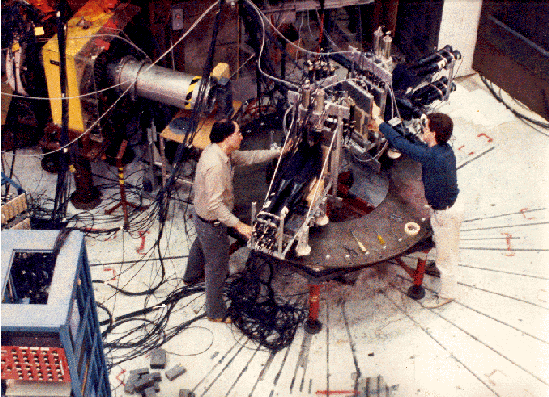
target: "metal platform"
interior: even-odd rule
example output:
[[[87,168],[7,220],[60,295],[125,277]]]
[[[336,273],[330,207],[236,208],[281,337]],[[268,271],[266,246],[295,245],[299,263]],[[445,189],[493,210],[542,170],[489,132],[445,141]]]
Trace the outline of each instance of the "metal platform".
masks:
[[[376,174],[376,171],[364,169],[365,177],[356,179],[350,190],[366,202],[368,209],[360,208],[358,212],[369,212],[362,216],[346,216],[357,209],[351,207],[356,204],[345,199],[333,204],[330,216],[331,221],[325,227],[314,227],[309,230],[309,243],[312,249],[310,255],[302,257],[287,257],[281,264],[292,267],[317,281],[328,280],[344,273],[366,267],[410,252],[421,251],[432,246],[429,213],[421,176],[421,165],[403,155],[388,166],[385,174]],[[268,186],[265,176],[268,167],[265,163],[246,167],[237,168],[234,181],[235,191],[235,214],[246,223],[250,222],[250,202],[262,203]],[[262,128],[250,128],[240,150],[253,150],[268,147],[270,135],[257,133]],[[411,236],[405,232],[405,225],[409,222],[415,222],[421,227],[417,235]],[[269,126],[267,121],[263,129],[273,130],[276,137],[280,132],[275,125]],[[259,253],[269,261],[280,262],[278,259]],[[364,246],[368,254],[362,251],[353,234]],[[369,190],[368,194],[364,194],[363,190]]]
[[[414,251],[420,251],[432,246],[429,213],[421,179],[421,165],[404,156],[394,162],[390,169],[389,188],[384,200],[369,213],[361,217],[341,222],[330,222],[324,227],[310,228],[309,243],[312,248],[310,256],[287,258],[283,264],[296,268],[317,281],[328,280],[344,273],[366,267]],[[408,222],[416,222],[420,228],[416,235],[410,235],[406,233],[405,227]],[[343,199],[333,211],[340,210],[347,204]]]

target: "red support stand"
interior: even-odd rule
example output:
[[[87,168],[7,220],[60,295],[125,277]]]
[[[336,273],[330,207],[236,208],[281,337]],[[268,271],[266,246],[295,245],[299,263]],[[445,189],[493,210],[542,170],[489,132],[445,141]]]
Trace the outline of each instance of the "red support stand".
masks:
[[[128,213],[127,205],[133,208],[137,208],[141,207],[126,200],[125,188],[124,165],[122,159],[128,143],[127,140],[123,140],[120,148],[116,158],[116,164],[118,168],[119,172],[120,198],[120,202],[111,208],[106,210],[105,209],[105,213],[110,214],[115,210],[121,206],[122,206],[124,217],[124,229],[127,230],[129,226]]]
[[[315,334],[319,332],[322,327],[322,323],[318,319],[319,311],[320,289],[320,285],[314,285],[310,284],[309,287],[309,315],[304,327],[306,332],[310,334]]]
[[[406,295],[415,300],[421,300],[425,295],[425,290],[422,285],[425,272],[426,263],[426,259],[418,258],[417,265],[415,269],[412,268],[405,264],[400,257],[395,258],[398,265],[404,269],[413,279],[413,285],[409,289]],[[422,251],[426,256],[430,252],[430,248]]]

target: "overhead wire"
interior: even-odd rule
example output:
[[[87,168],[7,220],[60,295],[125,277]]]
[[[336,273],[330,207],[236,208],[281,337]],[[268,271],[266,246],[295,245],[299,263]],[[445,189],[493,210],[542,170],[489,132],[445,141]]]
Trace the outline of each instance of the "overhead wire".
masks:
[[[125,95],[132,89],[138,78],[138,76],[136,76],[132,83],[128,85],[128,86],[110,106],[87,128],[80,134],[68,143],[59,148],[42,155],[24,155],[28,157],[43,157],[46,155],[50,155],[54,153],[60,152],[74,143],[83,136],[89,134],[99,123],[103,118],[107,116],[110,112]],[[178,45],[184,40],[215,6],[218,2],[214,2],[209,8],[205,10],[187,31],[171,46],[153,62],[144,67],[144,72],[150,69],[154,66],[172,51]]]
[[[80,99],[99,94],[100,93],[111,90],[115,88],[133,82],[130,80],[125,80],[125,81],[118,83],[102,89],[93,91],[75,96],[55,97],[40,97],[16,94],[9,93],[5,92],[1,92],[1,95],[5,96],[37,100],[44,100],[48,101],[76,99]],[[89,39],[102,36],[109,37],[122,40],[126,42],[136,49],[139,52],[146,57],[147,60],[151,60],[144,50],[140,49],[137,45],[127,38],[122,37],[118,35],[106,33],[96,33],[96,34],[85,36],[72,36],[67,38],[67,41],[79,39]]]
[[[159,213],[158,211],[160,225],[159,229],[157,243],[161,239],[171,196],[176,176],[181,169],[186,153],[198,130],[198,126],[203,109],[207,85],[207,81],[213,69],[214,54],[220,23],[221,13],[223,5],[223,1],[219,0],[218,4],[218,8],[214,23],[212,36],[202,75],[201,82],[191,116],[191,127],[186,131],[182,142],[178,145],[174,161],[175,165],[165,185],[159,190],[156,200],[159,206]],[[214,4],[209,8],[213,8]]]
[[[132,220],[132,226],[131,231],[139,230],[139,228],[148,226],[153,221],[153,217],[150,216],[151,213],[158,211],[158,204],[159,203],[155,202],[151,211],[148,211],[148,214],[142,216]],[[137,293],[131,291],[127,291],[117,286],[115,289],[117,293],[122,293],[130,295],[134,294],[136,295],[142,293],[151,293],[151,288],[150,290]],[[95,234],[106,233],[114,233],[116,229],[111,228],[104,231],[90,231]],[[133,343],[126,344],[120,338],[120,347],[126,347],[130,346],[135,348],[137,345]],[[150,323],[152,329],[156,330],[160,330],[159,325],[154,323],[152,319]],[[92,219],[91,220],[94,227],[99,225],[95,221],[94,215],[91,215]],[[162,331],[163,337],[162,335],[162,340],[166,341],[165,340],[168,336],[165,331]],[[109,107],[106,112],[101,115],[101,118],[106,116],[110,109]],[[73,141],[73,142],[80,138],[84,134],[89,132],[89,129],[86,131]],[[138,228],[135,227],[136,223],[133,223],[134,221],[140,223]],[[144,326],[139,329],[148,330],[147,326]],[[262,49],[265,44],[264,38],[263,36]],[[160,248],[157,240],[157,245],[154,246],[158,249]],[[119,100],[123,96],[127,91],[120,95]],[[155,63],[159,61],[163,57],[161,56]],[[175,47],[176,43],[172,47],[169,51]],[[129,359],[130,355],[124,358]],[[158,260],[162,261],[162,257]],[[122,321],[126,321],[124,317]],[[85,217],[80,218],[85,220]],[[281,37],[285,37],[282,34]],[[314,54],[314,52],[308,52]],[[298,87],[295,84],[294,87]],[[36,157],[42,157],[41,155]],[[148,320],[142,320],[146,322]],[[159,323],[163,325],[163,322]],[[115,183],[114,179],[112,182]],[[215,5],[213,3],[212,7]],[[183,35],[182,39],[185,37]],[[110,89],[114,87],[109,87]],[[62,150],[63,148],[58,149]],[[189,31],[191,30],[193,29],[189,29]],[[160,250],[159,253],[161,255]],[[122,243],[125,244],[125,242]],[[264,24],[263,27],[264,29]],[[279,80],[282,81],[284,80]],[[67,99],[69,98],[64,98]]]
[[[262,37],[263,39],[261,45],[260,54],[258,57],[259,71],[266,77],[294,89],[299,89],[298,85],[292,82],[280,79],[265,72],[261,67],[260,63],[261,57],[265,43],[264,37],[266,32],[265,27],[265,20],[271,29],[283,40],[293,48],[306,54],[317,56],[324,56],[340,54],[352,54],[357,51],[347,50],[331,52],[311,51],[300,46],[289,40],[279,31],[277,27],[273,25],[267,16],[250,0],[244,0],[252,7],[260,18],[262,29]]]
[[[161,188],[155,200],[152,202],[147,211],[138,212],[136,216],[131,219],[130,228],[128,231],[131,234],[141,230],[149,230],[153,223],[157,221],[156,214],[162,214],[160,220],[157,239],[144,255],[151,257],[153,250],[157,250],[160,269],[156,268],[156,275],[151,267],[150,282],[153,282],[159,275],[160,279],[155,285],[145,290],[139,291],[129,291],[124,288],[142,271],[147,261],[143,260],[141,266],[134,270],[135,274],[126,282],[124,287],[120,288],[109,283],[107,285],[114,289],[116,293],[121,293],[132,296],[137,296],[154,294],[160,287],[167,282],[165,266],[161,250],[160,243],[165,225],[165,221],[166,211],[170,210],[168,205],[170,200],[164,200],[163,195],[170,194],[172,185],[179,167],[175,166],[173,171],[169,180],[167,186]],[[173,49],[198,23],[217,3],[213,3],[193,25],[171,48]],[[197,102],[199,108],[204,96],[204,85],[201,84]],[[176,153],[176,166],[183,155],[181,144],[178,149],[180,158]],[[211,55],[209,63],[213,64],[213,50],[210,50]],[[211,70],[203,74],[208,77]],[[163,56],[166,54],[171,50],[167,50]],[[96,280],[98,283],[103,281]],[[199,113],[199,110],[194,113]],[[157,61],[163,57],[161,56]]]

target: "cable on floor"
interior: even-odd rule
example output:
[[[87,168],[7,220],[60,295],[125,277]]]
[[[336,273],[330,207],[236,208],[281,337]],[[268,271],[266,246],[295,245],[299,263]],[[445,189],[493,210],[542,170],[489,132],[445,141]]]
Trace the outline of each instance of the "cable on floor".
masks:
[[[226,293],[229,300],[228,314],[232,320],[233,324],[245,335],[254,341],[274,352],[278,352],[292,343],[298,327],[305,319],[305,312],[302,308],[298,308],[286,303],[282,303],[277,300],[271,285],[273,274],[272,263],[266,261],[258,254],[252,253],[246,265],[246,270],[227,283]],[[265,280],[261,280],[264,273],[268,273]]]
[[[544,122],[532,119],[514,109],[504,100],[502,96],[498,95],[494,89],[492,83],[487,80],[484,76],[480,76],[482,81],[494,97],[500,102],[508,109],[517,117],[522,120],[527,121],[537,126],[547,129],[549,129],[549,123]]]

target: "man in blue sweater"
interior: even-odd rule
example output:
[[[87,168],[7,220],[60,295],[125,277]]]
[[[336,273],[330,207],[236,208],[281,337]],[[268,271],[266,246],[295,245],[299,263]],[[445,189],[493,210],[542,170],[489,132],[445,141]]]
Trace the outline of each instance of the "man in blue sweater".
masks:
[[[456,157],[448,141],[452,135],[453,123],[450,117],[441,113],[433,113],[429,114],[422,125],[422,142],[412,142],[393,129],[390,124],[383,121],[379,114],[379,108],[374,107],[372,120],[369,126],[373,131],[380,131],[394,148],[422,165],[422,179],[424,186],[425,196],[430,207],[430,220],[433,231],[436,250],[436,267],[432,266],[430,273],[436,273],[439,278],[435,284],[435,295],[428,298],[422,303],[424,307],[431,308],[439,307],[456,299],[457,285],[456,273],[459,260],[459,235],[463,214],[463,207],[457,200],[459,192],[456,173]]]

